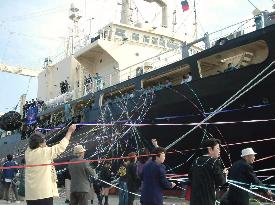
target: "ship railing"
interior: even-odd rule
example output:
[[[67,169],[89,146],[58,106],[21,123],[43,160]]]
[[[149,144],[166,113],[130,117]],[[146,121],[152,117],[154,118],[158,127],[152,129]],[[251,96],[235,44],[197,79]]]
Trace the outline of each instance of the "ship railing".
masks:
[[[43,110],[45,110],[49,108],[52,108],[65,103],[65,102],[73,100],[74,91],[71,91],[67,92],[54,98],[49,100],[45,102],[45,106]]]
[[[173,63],[182,59],[182,50],[179,46],[178,48],[171,50],[169,50],[161,54],[155,56],[151,58],[145,59],[145,60],[130,66],[121,70],[119,75],[120,77],[119,82],[122,82],[140,75],[156,70],[169,64]]]
[[[133,78],[142,74],[147,73],[177,61],[181,60],[182,58],[181,48],[179,46],[179,48],[167,51],[166,52],[151,58],[145,59],[145,60],[130,66],[123,69],[115,68],[113,72],[106,75],[104,75],[100,76],[100,80],[96,81],[93,81],[93,83],[90,88],[88,92],[85,90],[84,94],[93,93],[103,89],[106,88],[113,86],[120,83]]]
[[[216,45],[217,41],[221,39],[231,40],[235,38],[237,38],[248,33],[250,33],[256,30],[257,28],[257,24],[255,21],[255,17],[253,17],[242,21],[228,26],[213,32],[209,34],[209,38],[211,47]]]
[[[105,83],[103,88],[112,86],[118,83],[131,79],[135,77],[143,74],[160,68],[164,66],[180,60],[182,59],[182,47],[178,47],[178,48],[166,51],[158,55],[151,58],[145,59],[145,60],[130,66],[119,70],[119,80],[117,77],[113,77],[118,75],[116,71],[103,77]],[[210,46],[215,46],[217,41],[222,38],[225,38],[229,40],[236,38],[253,31],[256,29],[255,21],[255,17],[248,19],[226,27],[214,32],[208,34],[209,39],[210,43]],[[196,45],[197,49],[191,46],[188,47],[189,57],[203,50],[207,49],[205,42],[198,42]]]

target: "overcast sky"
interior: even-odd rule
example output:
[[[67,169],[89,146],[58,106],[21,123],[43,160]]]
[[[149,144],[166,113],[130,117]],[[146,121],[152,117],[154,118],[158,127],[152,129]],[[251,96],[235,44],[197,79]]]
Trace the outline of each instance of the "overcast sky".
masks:
[[[91,25],[91,33],[96,33],[96,31],[111,21],[119,22],[121,6],[117,4],[122,0],[77,0],[73,1],[69,0],[20,0],[12,1],[0,0],[0,63],[15,66],[21,66],[36,69],[42,69],[44,58],[48,56],[57,56],[64,52],[66,38],[69,34],[70,21],[68,19],[69,9],[72,2],[80,9],[82,16],[80,29],[82,33],[89,33]],[[227,26],[252,17],[252,12],[255,8],[246,0],[196,0],[198,23],[198,35],[200,36],[206,32],[210,33]],[[0,91],[1,95],[0,100],[0,112],[6,112],[13,109],[19,101],[20,95],[27,92],[27,100],[37,97],[37,79],[6,73],[0,73]],[[177,9],[177,24],[175,30],[180,34],[188,33],[189,35],[193,35],[194,31],[192,24],[194,23],[193,6],[194,0],[189,0],[190,10],[186,12],[181,12],[181,0],[167,0],[169,4],[169,23],[172,23],[172,14],[173,10]],[[142,0],[133,0],[133,7],[134,11],[133,20],[142,22],[149,21],[152,25],[157,26],[160,24],[161,16],[161,9],[154,3],[149,3]],[[262,10],[270,10],[275,0],[251,0],[255,6]],[[89,19],[95,18],[90,23]]]

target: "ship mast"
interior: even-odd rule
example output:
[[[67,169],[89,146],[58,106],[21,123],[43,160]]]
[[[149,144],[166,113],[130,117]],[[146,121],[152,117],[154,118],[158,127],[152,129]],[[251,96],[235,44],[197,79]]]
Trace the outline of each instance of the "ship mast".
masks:
[[[128,25],[130,25],[131,21],[132,11],[131,7],[132,3],[132,0],[122,0],[122,6],[121,15],[121,19],[120,23]]]
[[[172,22],[173,26],[173,32],[175,32],[175,27],[177,24],[176,14],[176,10],[174,10],[173,15],[173,24]]]
[[[199,39],[198,38],[198,34],[197,21],[197,15],[196,4],[196,0],[194,0],[194,24],[193,25],[195,26],[194,33],[195,40]]]
[[[71,35],[69,36],[67,50],[67,56],[68,56],[70,48],[71,48],[71,54],[75,53],[74,52],[75,42],[77,42],[79,39],[79,28],[78,23],[82,16],[79,13],[79,9],[77,7],[76,8],[72,2],[69,12],[69,18],[73,23],[73,27],[71,29]],[[71,43],[70,41],[71,39]]]

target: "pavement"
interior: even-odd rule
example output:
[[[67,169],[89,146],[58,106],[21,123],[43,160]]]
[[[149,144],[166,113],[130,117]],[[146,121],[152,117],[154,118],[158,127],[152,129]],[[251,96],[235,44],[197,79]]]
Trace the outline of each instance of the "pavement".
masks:
[[[188,205],[188,203],[184,203],[184,200],[180,198],[174,197],[168,199],[164,199],[164,204],[167,205]],[[109,198],[109,205],[118,205],[118,196],[116,195],[110,195]],[[69,205],[65,203],[65,198],[57,198],[55,199],[54,200],[54,205]],[[21,201],[20,203],[8,203],[10,204],[15,204],[26,205],[26,203],[25,201]],[[0,205],[8,204],[6,201],[2,200],[0,200]],[[138,198],[136,201],[135,199],[134,205],[140,205],[139,200]],[[93,204],[96,205],[98,205],[98,203],[96,199]],[[91,204],[90,201],[89,204]]]

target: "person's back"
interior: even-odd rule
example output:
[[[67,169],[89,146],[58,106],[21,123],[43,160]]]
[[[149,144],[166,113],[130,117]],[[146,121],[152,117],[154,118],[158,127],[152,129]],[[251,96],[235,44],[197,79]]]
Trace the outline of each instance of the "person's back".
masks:
[[[9,201],[10,193],[10,188],[12,188],[13,192],[14,192],[17,203],[19,202],[19,200],[17,188],[15,184],[15,181],[18,181],[15,177],[18,172],[18,170],[13,168],[9,169],[5,169],[3,170],[4,188],[4,198],[7,202],[11,202]],[[3,165],[3,167],[8,167],[15,166],[19,165],[14,161],[13,160],[13,156],[9,154],[8,156],[7,154],[7,160]]]
[[[90,190],[90,186],[89,175],[95,175],[95,173],[93,169],[89,167],[88,163],[80,163],[78,164],[70,164],[68,165],[69,171],[71,178],[71,192],[89,192]],[[69,162],[74,162],[83,160],[85,159],[78,158],[74,158]]]
[[[19,171],[16,169],[4,169],[3,172],[3,177],[6,182],[11,182],[11,181],[15,176],[15,174]],[[3,167],[17,166],[18,165],[15,161],[11,160],[12,161],[6,161],[3,165]]]
[[[76,162],[81,161],[81,163],[73,163],[68,165],[69,173],[71,177],[70,196],[70,204],[75,205],[88,204],[89,194],[89,193],[91,189],[91,185],[89,179],[90,175],[91,176],[95,177],[96,174],[94,169],[91,168],[84,158],[85,152],[86,151],[82,145],[76,145],[74,148],[73,152],[74,158],[69,161],[72,162]]]
[[[139,180],[137,174],[137,168],[136,163],[132,162],[129,164],[128,165],[126,171],[127,183],[128,189],[132,191],[137,191],[139,186]]]

